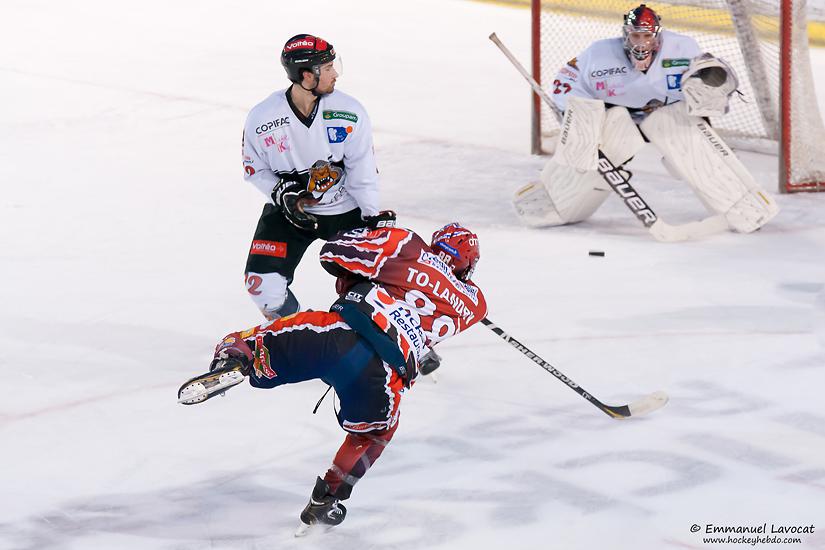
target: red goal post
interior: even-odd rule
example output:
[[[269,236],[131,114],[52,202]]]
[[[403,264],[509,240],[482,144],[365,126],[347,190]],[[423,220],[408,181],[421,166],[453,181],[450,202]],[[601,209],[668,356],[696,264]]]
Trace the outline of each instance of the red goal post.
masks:
[[[669,0],[665,2],[645,2],[660,14],[663,27],[693,36],[705,50],[728,61],[736,71],[744,98],[732,97],[730,114],[710,120],[715,128],[734,147],[778,154],[778,187],[781,192],[825,191],[825,131],[817,102],[809,53],[809,42],[816,46],[825,46],[825,13],[808,10],[805,0]],[[532,68],[534,78],[546,89],[550,88],[554,76],[561,67],[595,40],[620,35],[623,15],[641,0],[531,0]],[[532,152],[539,155],[551,150],[558,128],[556,119],[536,94],[532,94]]]

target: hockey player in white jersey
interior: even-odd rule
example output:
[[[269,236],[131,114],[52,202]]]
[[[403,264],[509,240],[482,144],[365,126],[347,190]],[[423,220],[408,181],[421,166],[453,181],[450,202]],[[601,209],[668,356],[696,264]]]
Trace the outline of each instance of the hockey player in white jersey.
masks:
[[[753,177],[709,124],[707,117],[726,115],[731,96],[737,89],[736,74],[725,61],[703,52],[695,40],[690,37],[662,29],[659,17],[650,7],[643,4],[630,10],[625,16],[622,37],[598,40],[560,69],[549,91],[557,109],[565,114],[555,154],[542,171],[541,182],[528,185],[517,192],[514,203],[525,222],[535,226],[549,226],[580,222],[591,216],[612,191],[597,169],[599,151],[617,167],[623,167],[648,141],[657,147],[669,172],[689,185],[708,210],[735,232],[751,232],[762,226],[778,212],[777,204],[755,181]]]
[[[321,38],[306,33],[289,38],[282,51],[281,62],[292,85],[271,95],[252,109],[247,118],[243,135],[243,163],[245,180],[256,186],[268,199],[259,220],[250,249],[245,271],[245,280],[248,293],[267,319],[275,319],[299,311],[298,301],[289,288],[297,266],[310,243],[318,238],[327,240],[337,232],[365,226],[375,226],[395,217],[392,212],[379,212],[379,182],[373,148],[371,124],[366,111],[356,99],[334,89],[339,73],[334,46]]]

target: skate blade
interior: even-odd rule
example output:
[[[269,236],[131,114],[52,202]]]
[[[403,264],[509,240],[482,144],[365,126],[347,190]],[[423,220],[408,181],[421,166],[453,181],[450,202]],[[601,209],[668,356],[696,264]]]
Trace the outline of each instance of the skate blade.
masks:
[[[315,523],[311,524],[307,524],[302,521],[298,523],[298,527],[295,531],[295,537],[297,538],[304,537],[311,533],[316,533],[319,531],[329,531],[329,527],[325,529],[326,526]]]
[[[294,534],[295,538],[305,537],[303,536],[325,533],[331,530],[336,525],[331,525],[320,523],[310,524],[306,524],[300,521],[299,525]]]
[[[199,403],[206,400],[208,397],[208,392],[203,384],[199,382],[195,382],[186,386],[180,390],[179,395],[178,403],[187,405]]]
[[[304,524],[302,520],[299,525],[294,534],[295,537],[298,538],[306,536],[309,532],[312,526],[308,524]]]
[[[201,377],[195,379],[186,384],[180,389],[178,403],[188,405],[201,403],[217,394],[222,393],[227,389],[241,383],[245,379],[244,375],[237,371],[232,370],[223,373]]]

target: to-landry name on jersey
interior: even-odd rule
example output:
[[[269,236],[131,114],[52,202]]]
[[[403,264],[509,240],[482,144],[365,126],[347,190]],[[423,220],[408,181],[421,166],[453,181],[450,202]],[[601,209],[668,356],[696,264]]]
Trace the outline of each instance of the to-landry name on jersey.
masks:
[[[408,275],[406,281],[428,290],[435,296],[442,299],[453,307],[457,314],[467,322],[471,323],[475,316],[471,308],[467,306],[459,295],[453,291],[456,290],[471,300],[474,305],[478,305],[477,289],[458,280],[449,268],[434,254],[422,250],[418,262],[435,268],[447,277],[452,285],[452,289],[447,286],[442,287],[439,280],[432,281],[427,273],[413,267],[407,267]]]

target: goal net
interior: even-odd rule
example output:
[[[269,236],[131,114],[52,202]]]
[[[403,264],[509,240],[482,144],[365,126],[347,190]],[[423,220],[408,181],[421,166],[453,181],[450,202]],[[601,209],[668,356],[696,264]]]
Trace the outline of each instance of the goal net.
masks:
[[[805,0],[669,0],[647,3],[661,16],[662,27],[693,36],[704,50],[724,59],[733,66],[739,79],[741,96],[733,94],[729,113],[722,117],[712,118],[711,123],[733,147],[777,153],[779,161],[779,191],[825,191],[825,128],[818,108],[809,54],[808,13]],[[564,64],[596,40],[620,35],[624,14],[640,2],[635,0],[531,0],[533,16],[533,74],[545,89],[550,88],[556,73]],[[550,150],[558,132],[558,123],[553,113],[534,96],[533,151],[538,154]],[[825,45],[825,24],[814,22],[810,26],[814,44]],[[824,14],[813,13],[816,18],[825,19]]]

